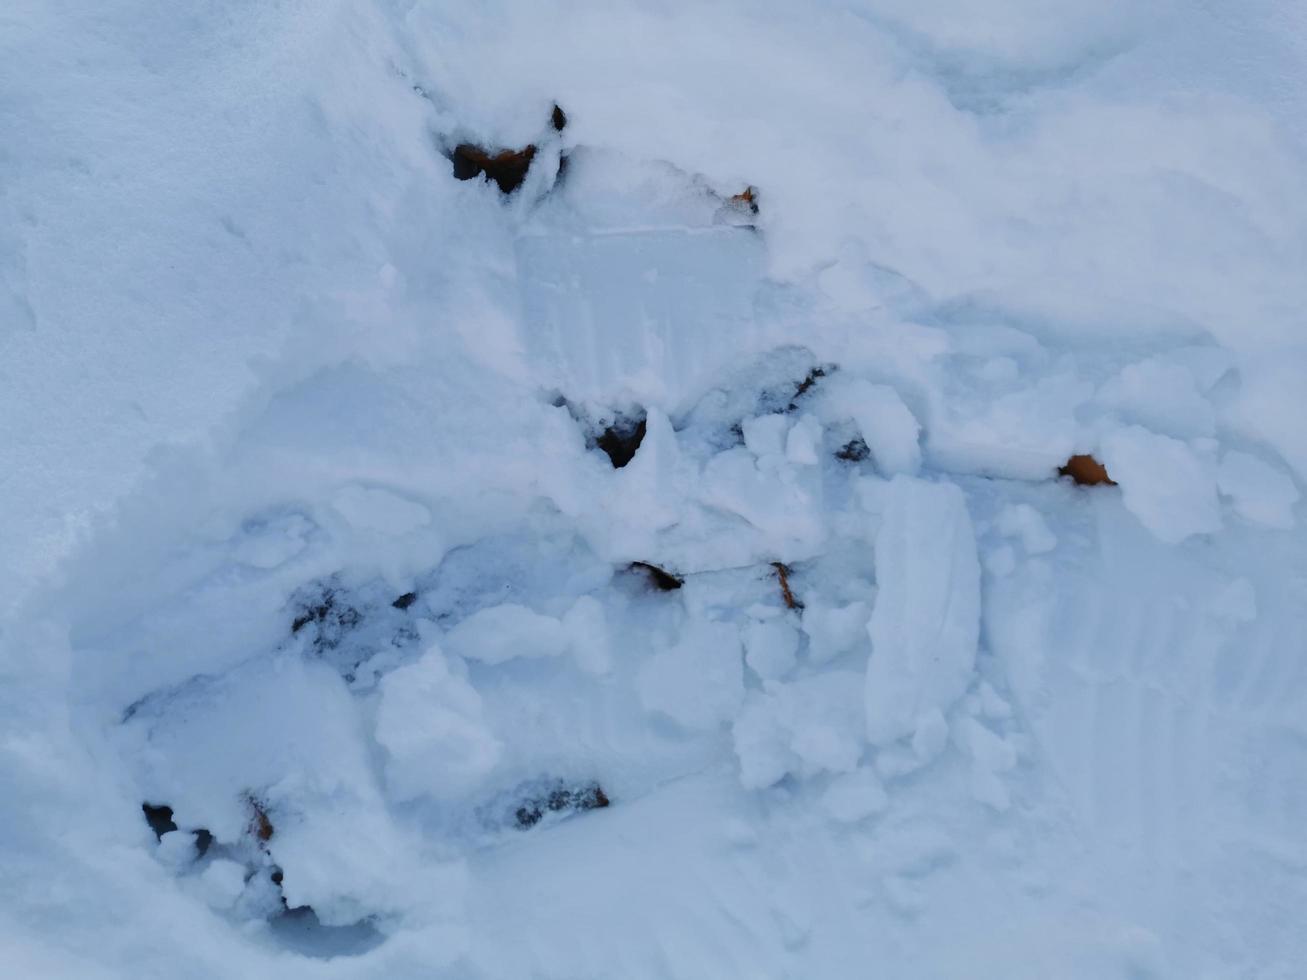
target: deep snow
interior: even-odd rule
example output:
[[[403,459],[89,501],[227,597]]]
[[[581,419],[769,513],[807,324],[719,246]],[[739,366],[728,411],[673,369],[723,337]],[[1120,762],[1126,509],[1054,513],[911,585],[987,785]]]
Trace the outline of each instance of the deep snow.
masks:
[[[1283,2],[869,1],[824,4],[312,2],[17,2],[0,13],[0,805],[0,961],[18,977],[842,978],[847,977],[1300,977],[1307,969],[1307,548],[1299,490],[1307,476],[1307,14]],[[448,153],[459,143],[538,148],[520,190],[454,179]],[[1095,454],[1118,485],[1078,487],[1056,471],[1074,452]],[[640,422],[638,450],[616,468],[599,436]]]

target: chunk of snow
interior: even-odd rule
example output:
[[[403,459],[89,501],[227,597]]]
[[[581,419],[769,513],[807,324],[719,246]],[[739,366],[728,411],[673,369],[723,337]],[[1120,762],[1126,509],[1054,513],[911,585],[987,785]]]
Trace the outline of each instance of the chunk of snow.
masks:
[[[1193,373],[1185,366],[1163,358],[1150,358],[1124,368],[1099,391],[1097,400],[1124,418],[1152,429],[1183,438],[1211,435],[1215,428],[1214,413],[1210,403],[1201,394]]]
[[[1017,762],[1017,754],[1015,748],[1003,738],[972,717],[964,717],[958,720],[953,730],[953,737],[979,767],[995,772],[1007,772],[1014,768]]]
[[[583,670],[594,675],[607,674],[611,669],[611,658],[610,654],[611,638],[602,604],[592,596],[580,596],[562,619],[562,623],[568,639],[568,645],[574,659]]]
[[[884,811],[888,804],[888,797],[882,783],[873,770],[866,768],[859,768],[853,772],[842,774],[834,778],[822,797],[822,805],[833,818],[842,823],[855,823]]]
[[[1093,392],[1093,386],[1069,370],[1046,376],[996,396],[988,391],[949,391],[933,396],[927,418],[927,451],[932,464],[951,472],[970,472],[1032,480],[1041,479],[1070,455],[1081,427],[1077,415]]]
[[[790,623],[779,618],[765,621],[750,621],[743,630],[747,664],[758,676],[766,680],[777,680],[794,668],[799,641],[799,631]]]
[[[804,466],[816,465],[819,460],[818,450],[821,439],[821,427],[816,418],[810,415],[805,415],[790,429],[786,439],[785,452],[786,457],[792,464]]]
[[[1012,358],[1005,355],[988,359],[976,370],[976,375],[986,381],[996,385],[1000,384],[1009,385],[1017,381],[1020,375],[1020,365]]]
[[[999,776],[1013,769],[1018,761],[1015,747],[971,716],[958,719],[953,731],[954,740],[972,759],[970,783],[973,798],[999,812],[1007,810],[1010,804],[1009,792]]]
[[[156,854],[162,862],[177,870],[194,861],[198,855],[195,837],[191,831],[175,830],[164,833],[159,840]]]
[[[207,904],[216,909],[229,909],[235,904],[245,887],[246,870],[243,864],[228,859],[216,858],[204,870],[199,876],[202,895]]]
[[[841,606],[826,605],[819,600],[813,600],[808,602],[802,614],[802,628],[809,638],[808,658],[817,663],[825,662],[849,651],[866,637],[865,629],[871,611],[866,603],[857,601]]]
[[[1257,618],[1257,604],[1255,587],[1247,578],[1241,577],[1231,581],[1222,588],[1206,608],[1214,616],[1235,623],[1251,622]]]
[[[458,624],[444,637],[443,646],[447,652],[468,660],[475,660],[490,664],[500,664],[518,657],[537,657],[558,656],[567,649],[569,639],[567,631],[559,620],[535,612],[518,604],[507,603],[477,611]]]
[[[1292,528],[1295,523],[1293,508],[1300,498],[1300,492],[1288,474],[1257,457],[1242,451],[1229,451],[1222,457],[1217,476],[1217,485],[1221,494],[1230,498],[1236,513],[1247,520],[1269,527],[1284,529]]]
[[[1218,530],[1222,525],[1216,489],[1216,476],[1213,467],[1184,442],[1137,426],[1131,426],[1108,433],[1100,442],[1102,463],[1121,488],[1124,505],[1158,539],[1169,544],[1178,543],[1193,535]]]
[[[482,698],[467,680],[453,673],[439,648],[432,645],[417,662],[391,671],[381,682],[376,724],[376,741],[386,751],[385,776],[390,796],[401,801],[427,796],[437,799],[455,798],[467,792],[496,767],[502,747],[483,720]]]
[[[789,774],[807,776],[822,772],[846,772],[856,768],[864,747],[863,706],[859,691],[859,675],[850,671],[831,671],[786,684],[770,684],[765,691],[752,693],[733,728],[733,741],[740,764],[740,780],[746,788],[768,787]]]
[[[962,493],[955,485],[897,476],[887,486],[875,550],[878,591],[868,630],[873,646],[865,681],[867,735],[872,744],[883,745],[914,732],[926,712],[946,710],[965,690],[972,674],[978,639],[980,610],[979,565],[971,522]]]
[[[1011,574],[1017,566],[1017,558],[1015,550],[1011,545],[1005,543],[987,549],[983,558],[984,567],[991,574],[997,577],[1003,577]]]
[[[789,425],[789,420],[784,414],[774,413],[745,420],[741,426],[746,447],[757,457],[783,454],[785,446],[785,438]]]
[[[641,666],[637,678],[637,689],[640,702],[646,710],[663,714],[687,729],[706,730],[731,720],[736,714],[744,693],[740,634],[738,628],[729,624],[692,619],[676,643],[654,655]]]
[[[1053,550],[1056,546],[1057,540],[1050,530],[1042,515],[1031,505],[1024,503],[1006,505],[999,513],[996,520],[997,529],[1005,536],[1019,538],[1027,554],[1040,554]]]
[[[950,732],[948,722],[943,713],[937,709],[925,712],[919,719],[909,744],[898,743],[880,747],[876,752],[874,764],[876,770],[884,779],[893,779],[922,769],[940,756],[948,745]]]
[[[918,762],[923,765],[932,761],[941,754],[948,741],[949,727],[942,711],[938,707],[924,712],[919,718],[911,740],[912,750]]]
[[[337,491],[332,498],[332,506],[357,530],[372,531],[391,536],[398,536],[431,524],[431,512],[425,505],[406,498],[386,489],[360,486],[347,486]]]
[[[729,817],[722,823],[722,835],[726,842],[735,848],[745,848],[755,846],[758,841],[758,834],[756,829],[747,821],[738,817]]]
[[[989,718],[997,720],[1003,720],[1011,717],[1012,713],[1011,707],[1008,703],[994,688],[989,682],[983,681],[979,686],[980,704],[982,713]]]
[[[699,488],[700,500],[707,506],[727,511],[742,518],[764,534],[772,552],[808,551],[818,545],[825,530],[820,516],[821,490],[817,470],[811,467],[798,468],[783,458],[769,456],[757,461],[746,449],[736,448],[715,455],[706,464]]]

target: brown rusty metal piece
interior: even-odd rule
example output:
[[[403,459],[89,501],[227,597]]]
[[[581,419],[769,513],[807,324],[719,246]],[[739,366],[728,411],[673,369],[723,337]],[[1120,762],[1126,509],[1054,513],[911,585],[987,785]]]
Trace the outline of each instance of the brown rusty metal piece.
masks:
[[[771,566],[775,571],[781,587],[783,601],[788,609],[800,611],[804,608],[804,604],[794,596],[789,581],[789,568],[782,562],[772,562]]]
[[[245,795],[252,814],[248,829],[261,843],[265,843],[271,839],[274,833],[274,827],[264,807],[257,798],[250,794]]]
[[[1070,457],[1066,464],[1058,469],[1059,476],[1070,477],[1076,484],[1084,486],[1105,485],[1113,486],[1117,485],[1115,481],[1111,479],[1104,465],[1091,455],[1083,454],[1078,454]]]

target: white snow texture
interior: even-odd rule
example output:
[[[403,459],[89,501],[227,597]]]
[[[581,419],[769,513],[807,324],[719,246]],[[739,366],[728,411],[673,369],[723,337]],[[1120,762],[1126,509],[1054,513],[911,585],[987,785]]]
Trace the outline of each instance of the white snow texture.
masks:
[[[0,7],[0,968],[4,978],[277,978],[281,980],[706,980],[1302,978],[1307,973],[1307,725],[1307,6],[1283,0],[857,0],[802,3],[672,0],[234,0],[224,3],[10,1]],[[1059,468],[1092,455],[1112,481],[1080,486]]]

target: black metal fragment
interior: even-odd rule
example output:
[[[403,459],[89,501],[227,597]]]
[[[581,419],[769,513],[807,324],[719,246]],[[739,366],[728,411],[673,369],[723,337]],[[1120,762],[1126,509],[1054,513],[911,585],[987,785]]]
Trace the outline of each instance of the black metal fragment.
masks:
[[[559,785],[546,794],[523,801],[514,812],[515,823],[518,829],[529,829],[541,821],[547,813],[586,811],[610,806],[610,800],[598,782],[572,788]]]
[[[146,820],[152,831],[156,834],[156,838],[161,840],[164,834],[179,829],[174,821],[172,808],[166,805],[161,805],[144,802],[141,807]]]
[[[484,175],[495,183],[503,194],[508,195],[517,189],[524,181],[536,152],[536,146],[532,144],[520,150],[503,150],[492,152],[470,143],[463,143],[456,146],[452,153],[453,173],[456,179],[469,180]]]
[[[335,587],[328,585],[318,585],[315,591],[300,594],[301,612],[292,620],[291,633],[296,634],[312,624],[317,629],[312,643],[318,651],[333,649],[339,645],[347,632],[359,625],[364,615],[356,608],[343,600]]]
[[[623,468],[632,461],[646,434],[646,417],[642,414],[637,418],[619,417],[596,438],[596,444],[609,458],[614,468]]]
[[[684,579],[648,562],[637,561],[628,566],[633,570],[638,570],[646,573],[651,584],[660,591],[671,591],[679,589],[684,585]]]
[[[786,408],[787,412],[795,411],[798,406],[798,401],[812,389],[820,379],[825,377],[831,368],[815,366],[808,373],[796,386],[794,394]]]
[[[836,458],[849,462],[860,462],[868,458],[870,454],[870,450],[867,444],[860,436],[849,441],[835,453]]]

